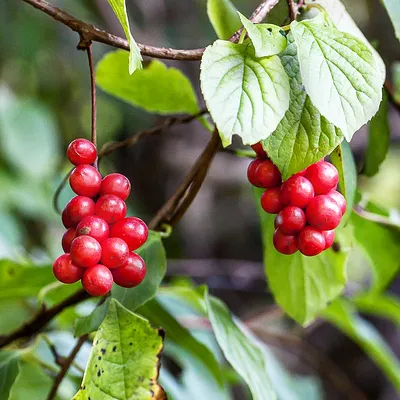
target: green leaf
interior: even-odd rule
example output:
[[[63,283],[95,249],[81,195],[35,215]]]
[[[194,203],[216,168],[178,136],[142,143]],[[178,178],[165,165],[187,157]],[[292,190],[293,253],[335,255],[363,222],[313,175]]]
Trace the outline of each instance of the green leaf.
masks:
[[[131,76],[127,72],[128,57],[127,53],[122,50],[107,53],[98,63],[96,69],[96,73],[97,83],[100,88],[111,95],[133,105],[141,108],[149,112],[153,112],[158,114],[185,113],[194,114],[199,110],[195,93],[190,80],[179,70],[173,67],[168,68],[165,64],[157,60],[154,60],[146,64],[145,68]]]
[[[163,341],[161,333],[149,325],[148,321],[134,314],[113,299],[110,302],[108,313],[95,336],[93,346],[80,390],[72,400],[86,400],[90,399],[103,400],[115,399],[126,400],[148,400],[154,398],[155,393],[162,393],[162,389],[157,383],[159,364],[159,355],[162,349]]]
[[[138,46],[131,33],[129,23],[129,19],[127,13],[126,7],[125,0],[107,0],[112,8],[120,23],[123,29],[130,46],[129,59],[129,74],[133,74],[136,70],[140,70],[143,68],[142,63],[142,57]]]
[[[82,335],[96,331],[103,321],[106,316],[107,315],[110,301],[109,297],[102,305],[98,306],[87,316],[76,319],[75,324],[75,337],[82,336]]]
[[[238,13],[243,24],[255,48],[255,55],[259,58],[278,54],[285,50],[287,43],[286,35],[283,29],[276,25],[270,24],[254,24],[243,15]]]
[[[368,144],[364,158],[364,167],[363,172],[365,175],[370,177],[378,173],[380,166],[385,159],[389,148],[390,140],[389,107],[387,96],[385,91],[383,91],[383,98],[378,112],[372,119],[369,124],[369,137]]]
[[[227,360],[242,377],[246,381],[251,391],[254,400],[265,400],[276,399],[276,395],[274,391],[268,375],[266,363],[264,355],[264,349],[252,339],[249,332],[247,332],[234,321],[227,308],[220,300],[210,296],[205,292],[205,300],[208,314],[217,340]]]
[[[329,322],[333,324],[351,339],[359,345],[365,352],[386,374],[396,388],[400,391],[400,365],[396,357],[376,329],[369,323],[358,316],[355,312],[354,308],[345,299],[339,299],[332,303],[324,313],[323,317]]]
[[[241,28],[241,23],[235,7],[230,0],[207,0],[207,13],[211,23],[214,29],[217,34],[218,38],[223,39],[227,39],[234,33]]]
[[[383,3],[392,22],[393,26],[395,30],[396,37],[400,40],[400,5],[398,1],[396,0],[382,0],[382,4]]]
[[[346,277],[347,245],[345,241],[345,234],[337,230],[335,240],[339,245],[340,250],[336,252],[331,249],[327,250],[315,257],[307,257],[298,252],[292,255],[284,255],[276,251],[273,245],[274,221],[275,216],[264,212],[259,205],[259,200],[263,190],[255,189],[260,216],[264,253],[264,263],[268,279],[269,287],[273,294],[277,303],[282,307],[285,312],[299,323],[305,326],[312,322],[328,305],[335,298],[342,292],[346,283]]]
[[[218,40],[212,45],[207,47],[202,58],[200,79],[202,91],[209,111],[218,128],[223,145],[227,146],[231,143],[233,134],[237,134],[241,137],[244,144],[253,144],[267,137],[274,131],[288,109],[290,92],[289,80],[278,56],[265,57],[260,59],[255,56],[253,46],[248,43],[240,45],[224,41]]]
[[[0,353],[0,399],[4,400],[8,400],[11,389],[18,375],[19,371],[18,363],[19,361],[19,353],[14,351],[2,350]]]
[[[342,226],[348,220],[351,214],[357,189],[357,171],[352,151],[349,144],[344,140],[335,150],[331,155],[331,161],[336,167],[339,173],[339,188],[344,197],[346,198],[347,208],[346,214],[342,217]]]
[[[297,45],[301,73],[304,86],[313,103],[324,117],[340,129],[349,142],[355,131],[370,120],[377,112],[382,98],[382,81],[375,57],[370,48],[357,38],[349,34],[342,32],[331,26],[325,26],[322,12],[317,18],[300,22],[295,21],[291,22],[291,30]]]
[[[296,47],[292,35],[288,34],[288,46],[285,51],[280,57],[286,72],[290,79],[290,102],[289,109],[273,134],[262,143],[272,161],[280,170],[284,179],[320,160],[332,152],[343,139],[341,131],[323,117],[318,111],[305,91],[302,83]]]
[[[145,278],[141,284],[134,288],[128,289],[114,285],[112,292],[112,296],[128,309],[132,311],[155,296],[165,274],[166,270],[166,254],[159,234],[153,231],[150,231],[148,240],[141,248],[136,251],[145,260],[147,268],[147,273]]]

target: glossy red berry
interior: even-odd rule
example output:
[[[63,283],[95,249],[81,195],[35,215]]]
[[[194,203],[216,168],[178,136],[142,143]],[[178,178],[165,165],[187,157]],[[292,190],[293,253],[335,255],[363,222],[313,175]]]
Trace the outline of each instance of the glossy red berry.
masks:
[[[283,208],[281,212],[277,215],[276,220],[276,227],[279,228],[282,233],[286,235],[292,235],[297,233],[305,227],[306,223],[306,217],[304,211],[300,208],[292,206],[288,206]]]
[[[76,235],[76,230],[73,228],[69,228],[64,234],[62,238],[62,247],[65,253],[69,253],[70,251],[70,247],[73,240],[75,239]]]
[[[101,243],[109,237],[109,227],[105,220],[97,216],[89,216],[82,219],[82,220],[78,225],[76,229],[76,236],[80,236],[87,235],[92,237]]]
[[[321,195],[313,198],[309,203],[306,210],[306,216],[308,224],[317,229],[322,230],[330,230],[334,229],[339,225],[342,215],[342,211],[340,207],[335,200],[330,197],[326,195]]]
[[[249,165],[247,171],[247,177],[249,181],[252,185],[257,187],[261,187],[261,185],[259,181],[257,179],[255,174],[257,167],[264,161],[261,159],[254,159]]]
[[[100,196],[109,194],[114,195],[119,197],[123,200],[127,199],[130,193],[131,189],[131,185],[128,178],[121,174],[117,173],[112,173],[103,178],[101,185]]]
[[[305,177],[307,170],[308,169],[304,169],[302,170],[297,173],[293,175],[293,177],[296,176],[301,176]]]
[[[317,163],[313,164],[307,168],[306,177],[312,184],[316,195],[326,194],[333,189],[337,187],[339,177],[338,172],[335,166],[330,163],[324,161]]]
[[[96,148],[93,143],[86,139],[79,138],[72,141],[68,147],[67,152],[67,156],[70,162],[75,166],[83,164],[93,164],[95,161],[97,156],[97,152]]]
[[[82,284],[84,288],[90,295],[95,296],[102,296],[106,294],[111,290],[113,283],[113,278],[112,274],[108,268],[101,264],[97,264],[85,270],[83,275]]]
[[[72,241],[71,246],[70,252],[73,263],[84,268],[88,268],[92,266],[97,264],[100,260],[102,253],[101,245],[97,240],[89,236],[79,236]]]
[[[280,212],[281,211],[283,206],[282,205],[279,198],[280,194],[280,186],[276,186],[278,187],[273,187],[265,190],[261,197],[261,205],[264,210],[268,213],[272,214],[276,214]]]
[[[93,200],[88,197],[84,196],[76,196],[69,201],[66,206],[62,214],[62,219],[63,223],[66,228],[76,227],[83,218],[87,216],[94,215],[95,211],[95,204]]]
[[[113,275],[114,281],[118,285],[126,288],[130,288],[134,287],[138,285],[142,282],[145,277],[146,273],[146,265],[144,260],[138,254],[131,252],[129,255],[128,260],[121,266],[111,271]]]
[[[285,206],[289,205],[298,207],[303,208],[307,206],[307,205],[314,196],[314,189],[310,181],[302,176],[298,175],[290,178],[282,184],[280,198],[281,203]]]
[[[66,253],[68,254],[64,254],[57,258],[53,265],[53,272],[55,276],[59,281],[63,283],[70,284],[74,283],[78,281],[83,277],[84,269],[79,267],[73,263],[70,254]]]
[[[324,250],[326,245],[324,236],[321,231],[307,225],[297,236],[297,245],[299,250],[303,255],[310,256],[315,256],[319,254]]]
[[[335,237],[335,232],[334,230],[330,230],[328,231],[321,231],[322,235],[323,234],[325,241],[325,250],[331,247],[334,241]]]
[[[97,169],[88,164],[84,164],[76,167],[71,173],[69,180],[70,185],[73,191],[79,195],[84,196],[91,197],[95,197],[99,193],[101,186],[102,179],[100,174]]]
[[[251,146],[253,150],[254,150],[258,157],[264,158],[268,158],[268,156],[264,149],[263,148],[261,142],[259,142]]]
[[[96,203],[96,215],[101,218],[105,220],[109,224],[113,224],[122,219],[126,216],[127,211],[127,207],[125,203],[122,199],[117,196],[113,195],[104,195],[99,198]]]
[[[281,174],[278,168],[273,164],[271,160],[267,159],[261,162],[257,167],[255,171],[255,179],[263,188],[267,188],[280,185],[282,181]]]
[[[102,244],[102,250],[101,263],[110,269],[119,267],[127,261],[130,253],[129,248],[126,242],[120,238],[112,237],[114,238],[109,238],[105,240]]]
[[[273,236],[273,244],[277,251],[283,254],[288,255],[295,253],[298,250],[297,245],[296,236],[294,235],[286,235],[282,233],[280,229],[276,229],[276,230]]]
[[[131,251],[135,250],[142,246],[146,241],[148,237],[148,228],[146,224],[141,219],[134,217],[129,217],[115,223],[111,228],[110,237],[117,237],[125,241],[128,245]]]
[[[328,191],[327,195],[337,202],[341,209],[342,215],[346,212],[346,200],[343,195],[339,192],[335,190],[333,190],[329,192]]]

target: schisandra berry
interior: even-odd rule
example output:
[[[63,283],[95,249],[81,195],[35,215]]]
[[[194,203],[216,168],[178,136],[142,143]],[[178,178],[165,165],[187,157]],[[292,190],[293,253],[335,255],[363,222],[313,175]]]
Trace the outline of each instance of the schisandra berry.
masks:
[[[146,241],[148,237],[148,228],[146,224],[141,219],[134,217],[129,217],[116,222],[111,228],[110,236],[119,238],[125,241],[128,245],[131,251],[135,250],[142,246]]]
[[[127,177],[121,174],[117,173],[112,173],[103,178],[100,191],[100,196],[107,195],[114,195],[119,197],[123,200],[127,199],[130,193],[131,189],[131,185]]]
[[[254,150],[258,157],[265,158],[269,157],[267,155],[267,154],[263,148],[261,142],[259,142],[251,146],[253,150]]]
[[[326,194],[330,191],[336,188],[339,179],[338,172],[335,166],[328,162],[323,161],[318,163],[313,164],[307,168],[307,171],[305,177],[312,183],[316,195]]]
[[[70,162],[75,166],[83,164],[93,164],[95,161],[97,156],[97,152],[96,148],[93,143],[86,139],[79,138],[72,141],[68,147],[67,152],[67,156]]]
[[[313,198],[309,203],[306,210],[306,216],[308,224],[317,229],[322,230],[330,230],[334,229],[339,225],[342,215],[342,211],[340,207],[337,202],[330,197],[326,195],[320,195]]]
[[[343,216],[346,211],[346,200],[343,195],[339,192],[335,190],[333,190],[329,192],[328,191],[327,196],[328,196],[337,202],[341,209],[342,214]]]
[[[82,220],[78,225],[76,229],[76,236],[80,236],[87,235],[92,237],[101,243],[109,237],[109,227],[105,220],[97,216],[89,216],[82,219]]]
[[[99,198],[96,203],[96,215],[101,218],[105,220],[109,224],[113,224],[122,219],[126,216],[127,211],[127,207],[125,203],[122,199],[117,196],[113,195],[104,195]]]
[[[280,229],[276,229],[273,236],[273,244],[277,251],[283,254],[288,255],[295,253],[298,250],[297,245],[296,236],[294,235],[286,235],[282,233]]]
[[[79,236],[72,241],[71,246],[70,252],[73,263],[81,267],[88,268],[95,265],[99,262],[102,255],[102,249],[100,243],[95,239],[89,236]]]
[[[282,180],[281,174],[278,168],[273,164],[271,160],[265,158],[258,166],[255,171],[255,179],[263,188],[267,188],[276,186],[281,184]]]
[[[76,235],[76,230],[73,228],[69,228],[64,234],[62,238],[62,247],[65,253],[69,253],[70,251],[70,247],[73,240],[75,239]]]
[[[324,236],[321,231],[307,225],[297,236],[297,243],[298,249],[303,255],[310,256],[315,256],[321,253],[325,248],[326,244]]]
[[[71,172],[69,179],[70,185],[73,191],[79,195],[84,196],[91,197],[95,197],[99,193],[101,186],[102,179],[100,174],[97,169],[92,166],[87,164],[79,165]]]
[[[287,206],[289,205],[301,208],[305,208],[314,196],[314,189],[310,181],[302,176],[298,175],[290,178],[282,184],[280,195],[280,200],[283,205]]]
[[[53,272],[56,278],[61,282],[66,284],[70,284],[74,283],[78,281],[83,277],[84,269],[79,267],[73,263],[70,254],[64,254],[57,258],[53,265]]]
[[[306,223],[306,217],[304,211],[300,208],[292,206],[288,206],[283,208],[281,212],[277,215],[276,220],[276,227],[279,228],[282,233],[286,235],[292,235],[297,233],[305,227]]]
[[[76,196],[69,201],[66,206],[62,214],[62,219],[63,223],[66,228],[76,227],[83,218],[87,216],[94,215],[95,211],[95,204],[93,200],[88,197],[84,196]]]
[[[102,244],[102,250],[101,263],[110,269],[119,267],[127,261],[130,252],[127,243],[123,240],[119,238],[113,237],[114,238],[109,238],[105,240]]]
[[[113,278],[112,274],[108,268],[101,264],[97,264],[85,270],[82,280],[82,284],[84,288],[90,295],[95,296],[102,296],[106,294],[111,290],[113,282]]]
[[[325,241],[325,246],[324,250],[325,250],[331,247],[334,241],[335,237],[335,232],[334,230],[330,230],[328,231],[321,231],[322,235],[323,234]]]
[[[261,187],[261,184],[256,177],[256,171],[257,167],[264,161],[261,159],[254,159],[249,165],[247,171],[247,177],[249,181],[252,185],[257,187]]]
[[[282,205],[279,198],[280,196],[280,188],[279,186],[277,187],[273,187],[265,190],[261,197],[261,205],[264,210],[268,213],[272,214],[276,214],[280,212],[281,211],[283,206]]]
[[[111,271],[113,275],[114,281],[118,285],[126,288],[130,288],[134,287],[138,285],[142,282],[145,277],[146,273],[146,266],[145,262],[142,257],[135,253],[131,252],[129,255],[128,259],[122,266]]]

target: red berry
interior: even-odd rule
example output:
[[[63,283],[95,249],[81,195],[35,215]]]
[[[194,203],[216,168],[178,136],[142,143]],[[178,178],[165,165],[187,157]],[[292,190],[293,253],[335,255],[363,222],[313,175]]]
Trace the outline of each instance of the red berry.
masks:
[[[79,195],[90,197],[95,197],[99,192],[101,187],[101,183],[102,179],[100,174],[97,169],[88,164],[84,164],[76,167],[71,173],[69,179],[70,185],[73,191]]]
[[[93,164],[95,161],[97,156],[97,152],[96,148],[93,143],[85,139],[76,139],[70,143],[67,150],[67,156],[70,162],[74,165],[89,164]]]
[[[126,262],[128,258],[130,253],[129,248],[126,242],[120,238],[112,237],[114,238],[109,238],[105,240],[102,244],[102,254],[101,261],[106,267],[110,268],[115,268],[119,267]]]
[[[89,236],[79,236],[73,240],[71,244],[71,248],[70,252],[71,256],[73,262],[79,266],[86,268],[90,267],[97,264],[100,260],[102,253],[101,245],[97,240]]]
[[[264,158],[268,158],[268,156],[264,149],[263,148],[261,142],[259,142],[251,146],[253,150],[254,150],[258,157]]]
[[[127,211],[127,207],[124,201],[120,198],[114,195],[104,195],[99,198],[96,203],[96,215],[105,220],[109,224],[113,224],[118,221],[122,219],[126,216]]]
[[[80,236],[87,235],[92,237],[100,243],[109,237],[109,227],[105,220],[97,216],[89,216],[82,219],[82,220],[78,225],[76,229],[76,236]]]
[[[293,175],[293,177],[296,176],[301,176],[305,177],[307,170],[308,169],[304,169],[302,170],[297,173]]]
[[[306,211],[306,215],[308,224],[317,229],[322,230],[330,230],[334,229],[339,225],[342,215],[342,211],[340,207],[335,200],[330,197],[326,195],[320,195],[313,198],[308,205]]]
[[[325,241],[325,246],[324,250],[325,250],[331,247],[334,241],[335,237],[335,231],[333,230],[329,230],[327,231],[321,231],[322,235],[323,234]]]
[[[274,234],[273,237],[273,244],[277,251],[283,254],[288,255],[295,253],[298,249],[297,248],[296,236],[294,235],[286,235],[282,233],[280,229],[276,229]]]
[[[301,176],[293,176],[286,181],[282,184],[280,196],[280,200],[283,205],[290,205],[302,208],[306,207],[309,202],[314,196],[314,190],[311,182],[307,179]]]
[[[84,288],[90,295],[95,296],[102,296],[106,294],[111,290],[113,282],[113,278],[112,274],[108,268],[101,264],[97,264],[85,270],[83,275],[82,284]]]
[[[75,239],[76,235],[76,230],[73,228],[69,228],[64,234],[62,238],[62,247],[65,253],[69,253],[70,251],[70,247],[73,240]]]
[[[59,281],[63,283],[70,284],[74,283],[80,280],[83,275],[84,269],[79,267],[72,262],[70,254],[66,253],[68,254],[64,254],[57,258],[53,265],[53,272],[55,276]]]
[[[323,194],[327,194],[331,190],[336,188],[339,179],[338,172],[335,166],[327,162],[323,161],[312,165],[308,167],[306,174],[306,178],[310,180],[310,181],[314,187],[315,194],[318,195]]]
[[[127,199],[130,193],[131,189],[131,185],[127,177],[121,174],[117,173],[112,173],[103,178],[101,185],[100,196],[108,194],[115,195],[119,197],[123,200]]]
[[[62,214],[62,219],[63,223],[66,228],[76,227],[83,218],[87,216],[94,215],[95,211],[95,204],[93,200],[88,197],[82,196],[76,196],[69,201],[66,206]]]
[[[337,202],[337,203],[341,209],[342,214],[343,216],[346,211],[346,200],[343,195],[339,192],[335,190],[333,190],[326,194],[328,196]]]
[[[261,187],[261,185],[259,181],[257,179],[255,174],[257,167],[264,161],[261,159],[254,159],[249,165],[247,171],[247,176],[249,181],[252,185],[257,187]]]
[[[261,205],[264,210],[268,213],[272,214],[276,214],[280,212],[282,208],[282,205],[279,199],[280,193],[280,186],[276,186],[278,187],[273,187],[265,190],[261,197]]]
[[[297,243],[299,251],[304,255],[309,256],[315,256],[319,254],[324,250],[326,245],[324,236],[321,231],[307,225],[297,236]]]
[[[267,188],[280,185],[282,181],[281,174],[278,168],[273,164],[271,160],[267,159],[261,162],[257,167],[255,171],[255,180],[260,183],[261,187]]]
[[[110,236],[113,237],[117,237],[125,241],[128,245],[131,251],[135,250],[142,246],[146,241],[148,237],[148,228],[146,224],[140,219],[135,217],[129,217],[119,221],[112,226]]]
[[[276,220],[276,227],[279,228],[282,233],[286,235],[290,235],[295,234],[304,228],[306,224],[306,217],[304,211],[300,208],[292,206],[288,206],[283,208],[281,212],[277,215]]]
[[[128,259],[122,266],[111,271],[113,275],[114,281],[118,285],[126,288],[130,288],[134,287],[138,285],[142,282],[145,277],[146,273],[146,266],[145,262],[142,257],[137,254],[132,252],[129,255]]]

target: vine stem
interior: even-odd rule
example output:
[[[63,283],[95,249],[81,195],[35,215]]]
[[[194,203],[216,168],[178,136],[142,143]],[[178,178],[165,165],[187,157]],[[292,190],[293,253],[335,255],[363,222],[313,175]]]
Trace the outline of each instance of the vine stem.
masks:
[[[91,90],[91,109],[92,113],[91,118],[91,141],[97,149],[97,108],[96,91],[95,72],[93,60],[92,49],[91,44],[89,44],[86,49],[87,51],[89,67],[90,72]]]

